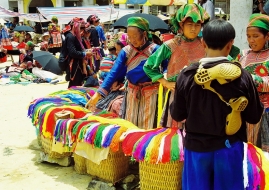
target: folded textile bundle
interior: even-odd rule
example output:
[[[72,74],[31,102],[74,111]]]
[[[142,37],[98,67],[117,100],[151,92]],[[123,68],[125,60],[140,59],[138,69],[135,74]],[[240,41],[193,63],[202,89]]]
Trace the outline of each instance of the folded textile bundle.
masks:
[[[77,87],[76,87],[72,87],[66,90],[62,90],[49,94],[49,96],[65,98],[71,99],[69,100],[75,103],[84,107],[89,99],[90,99],[90,97],[94,95],[97,90],[96,88]]]
[[[144,161],[152,163],[167,163],[173,161],[184,161],[183,139],[183,135],[181,131],[177,128],[156,128],[158,129],[146,130],[142,130],[130,131],[126,134],[122,144],[123,151],[126,155],[130,155],[137,161]]]
[[[253,144],[249,143],[244,143],[244,157],[243,164],[244,182],[244,186],[246,190],[255,189],[260,189],[262,190],[269,189],[269,161],[264,155],[264,154],[261,149],[257,148]]]
[[[119,144],[121,140],[120,138],[123,133],[131,129],[137,128],[136,126],[129,122],[123,119],[115,118],[117,116],[113,113],[103,112],[97,116],[96,115],[92,115],[85,119],[61,119],[57,121],[54,132],[54,137],[56,141],[61,142],[63,146],[67,146],[71,147],[75,142],[84,142],[93,145],[97,148],[109,148],[115,152],[119,150]]]

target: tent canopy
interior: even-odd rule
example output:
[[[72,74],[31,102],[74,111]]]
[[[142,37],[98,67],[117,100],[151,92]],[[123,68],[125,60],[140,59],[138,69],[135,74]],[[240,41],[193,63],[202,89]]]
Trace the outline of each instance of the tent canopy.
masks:
[[[51,20],[52,17],[55,16],[58,18],[59,24],[66,24],[70,21],[75,17],[79,17],[84,19],[86,20],[87,19],[89,15],[96,15],[100,18],[101,22],[106,22],[110,21],[115,20],[127,14],[138,12],[140,10],[134,9],[135,10],[125,9],[116,9],[110,6],[90,6],[88,7],[39,7],[37,8],[40,14],[42,14],[47,20]]]
[[[20,17],[20,19],[24,19],[37,22],[47,22],[50,21],[46,19],[41,15],[36,13],[34,14],[28,14],[15,12],[8,10],[1,6],[0,7],[0,18],[5,19],[3,18],[16,17]]]

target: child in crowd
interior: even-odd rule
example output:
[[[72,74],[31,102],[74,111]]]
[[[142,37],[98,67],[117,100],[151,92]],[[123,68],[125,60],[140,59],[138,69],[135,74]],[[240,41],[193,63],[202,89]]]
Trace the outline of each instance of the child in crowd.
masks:
[[[240,63],[228,61],[227,57],[233,44],[235,36],[235,31],[233,27],[229,22],[219,19],[208,22],[203,29],[203,39],[202,43],[206,52],[206,57],[186,68],[181,71],[176,81],[174,100],[170,106],[170,110],[172,118],[179,122],[186,120],[185,129],[186,133],[185,140],[183,178],[183,190],[191,190],[195,189],[204,190],[212,189],[225,190],[229,189],[234,190],[241,189],[245,189],[244,182],[245,177],[243,170],[244,147],[243,142],[247,142],[246,126],[246,122],[254,124],[259,121],[263,112],[263,106],[261,103],[251,75],[241,67]]]
[[[32,51],[34,51],[34,48],[35,46],[32,41],[28,41],[25,46],[25,49],[21,49],[20,51],[19,60],[19,66],[25,69],[31,69],[33,66],[33,56]]]
[[[108,47],[108,51],[109,51],[108,55],[105,56],[101,62],[100,67],[100,69],[98,73],[99,79],[100,81],[98,82],[102,82],[105,78],[108,73],[112,67],[117,57],[116,54],[116,49],[114,44]]]
[[[25,35],[25,39],[24,42],[27,43],[28,41],[32,41],[32,37],[30,33],[26,33]]]
[[[45,32],[42,36],[42,41],[40,45],[40,50],[43,51],[48,51],[48,45],[50,37],[49,33],[47,32]]]
[[[185,67],[195,63],[205,56],[205,51],[202,45],[201,40],[198,35],[203,25],[209,20],[209,16],[204,9],[200,6],[196,4],[187,4],[181,6],[178,10],[173,20],[173,24],[176,32],[180,33],[180,35],[163,43],[160,48],[149,57],[143,68],[147,76],[151,78],[152,82],[159,82],[161,86],[165,87],[165,91],[171,91],[169,94],[167,101],[161,100],[159,102],[167,102],[165,106],[159,105],[159,109],[164,107],[164,110],[158,113],[158,121],[157,125],[164,127],[180,127],[181,123],[175,122],[171,117],[169,109],[168,110],[169,106],[173,100],[174,91],[176,79],[180,71]],[[169,61],[167,68],[167,72],[162,71],[160,68],[162,62],[168,59]],[[178,32],[181,30],[183,32]]]

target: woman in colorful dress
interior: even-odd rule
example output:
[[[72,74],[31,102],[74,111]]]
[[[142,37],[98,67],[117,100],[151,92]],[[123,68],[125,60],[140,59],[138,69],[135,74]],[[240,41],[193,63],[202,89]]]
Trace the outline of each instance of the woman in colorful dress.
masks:
[[[168,88],[171,92],[168,98],[167,102],[164,106],[164,110],[159,113],[159,124],[163,127],[181,127],[182,124],[173,120],[172,120],[169,109],[168,109],[173,100],[174,96],[174,91],[176,79],[181,70],[186,66],[197,62],[205,56],[205,50],[198,35],[200,31],[203,24],[209,20],[209,16],[202,7],[196,4],[187,4],[180,7],[175,16],[173,20],[173,24],[177,32],[180,28],[182,30],[182,34],[170,40],[164,42],[158,50],[148,58],[147,62],[144,66],[144,70],[147,75],[151,78],[152,82],[159,82],[165,88],[166,92]],[[158,69],[162,62],[162,60],[170,59],[168,65],[166,78]],[[162,112],[162,119],[160,119],[161,112]],[[162,107],[159,103],[159,108]],[[164,102],[161,100],[162,104]]]
[[[140,128],[149,129],[154,127],[154,122],[156,117],[157,99],[159,83],[153,83],[143,70],[143,67],[148,57],[157,50],[159,46],[155,44],[150,41],[151,35],[149,31],[149,23],[146,19],[139,17],[132,17],[128,19],[127,33],[130,44],[124,47],[120,52],[112,68],[95,95],[91,99],[86,106],[94,112],[96,104],[101,97],[105,97],[109,93],[113,83],[126,76],[128,82],[126,98],[125,111],[126,111],[124,119],[128,120]]]
[[[247,38],[249,45],[250,49],[245,50],[242,52],[242,56],[240,60],[242,67],[249,71],[252,75],[259,93],[260,94],[260,98],[264,105],[265,111],[259,123],[255,125],[249,124],[247,129],[248,141],[261,148],[264,152],[269,152],[269,111],[269,80],[269,51],[268,47],[269,33],[269,16],[262,14],[253,14],[250,18],[246,33],[247,33]]]
[[[58,24],[58,18],[55,16],[53,16],[51,20],[51,22],[53,23],[49,24],[48,29],[50,35],[49,52],[53,53],[55,55],[58,51],[59,53],[62,45],[62,38],[60,30],[60,26]]]

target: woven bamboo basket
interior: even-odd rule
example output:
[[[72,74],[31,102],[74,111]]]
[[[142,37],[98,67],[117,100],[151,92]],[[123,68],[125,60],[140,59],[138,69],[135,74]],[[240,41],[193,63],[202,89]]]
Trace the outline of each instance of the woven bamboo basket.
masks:
[[[57,152],[52,151],[52,146],[53,140],[48,138],[46,138],[42,135],[41,134],[41,139],[42,147],[44,152],[50,156],[48,157],[55,158],[59,158],[68,157],[72,155],[72,152],[64,152],[61,154]],[[73,146],[75,146],[74,144]]]
[[[74,167],[75,171],[79,174],[87,174],[87,170],[86,161],[87,159],[81,156],[76,154],[75,152],[73,155],[74,159],[74,163],[75,163]]]
[[[115,183],[127,176],[130,158],[125,156],[122,150],[116,151],[118,152],[112,152],[110,149],[107,159],[103,160],[99,165],[87,159],[86,163],[87,167],[87,173],[93,176],[95,176],[104,180],[108,182]]]
[[[140,189],[143,190],[177,190],[182,189],[182,176],[183,162],[178,161],[174,161],[176,162],[166,163],[154,164],[146,162],[139,162],[139,167],[140,185]]]

